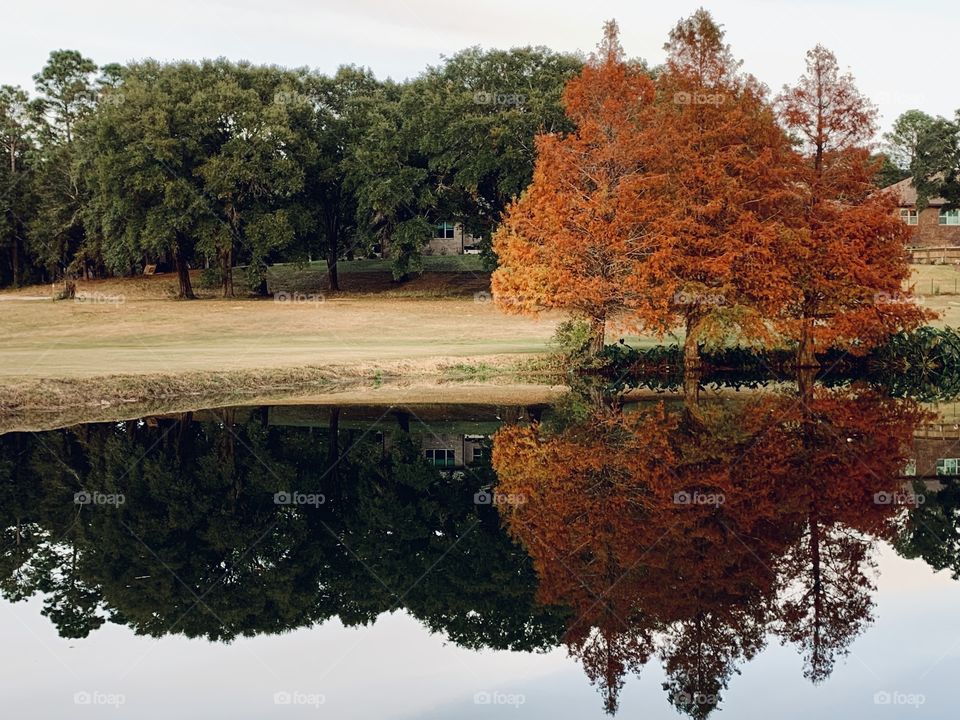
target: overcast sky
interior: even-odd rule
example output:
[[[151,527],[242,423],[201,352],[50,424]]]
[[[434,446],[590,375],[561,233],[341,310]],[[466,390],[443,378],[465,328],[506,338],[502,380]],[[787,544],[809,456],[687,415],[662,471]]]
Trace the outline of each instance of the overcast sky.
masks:
[[[789,0],[642,2],[635,0],[608,2],[565,2],[561,0],[340,0],[208,0],[119,0],[16,0],[4,9],[5,38],[0,54],[0,83],[32,86],[31,76],[43,65],[50,49],[75,48],[102,64],[150,57],[165,60],[223,57],[292,66],[309,66],[329,73],[345,62],[371,67],[380,78],[404,79],[467,46],[508,47],[533,44],[564,51],[591,50],[599,39],[604,19],[617,19],[627,54],[656,64],[663,59],[662,44],[675,21],[704,4],[725,27],[735,54],[746,62],[744,67],[776,90],[802,72],[805,51],[819,41],[835,51],[841,65],[852,70],[861,89],[879,105],[884,129],[902,112],[915,106],[932,114],[951,115],[960,105],[955,59],[960,6],[955,0]]]

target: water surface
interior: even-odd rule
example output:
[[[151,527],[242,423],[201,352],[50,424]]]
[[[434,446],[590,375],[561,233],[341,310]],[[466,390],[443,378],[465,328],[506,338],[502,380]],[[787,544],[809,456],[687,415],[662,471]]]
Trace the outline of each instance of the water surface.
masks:
[[[567,396],[555,405],[286,406],[221,409],[0,436],[0,624],[7,649],[0,674],[7,708],[13,717],[113,716],[407,718],[488,717],[707,717],[723,709],[735,716],[953,717],[952,681],[960,667],[958,508],[957,430],[949,407],[932,408],[862,388],[816,389],[804,395],[764,392],[690,402]]]

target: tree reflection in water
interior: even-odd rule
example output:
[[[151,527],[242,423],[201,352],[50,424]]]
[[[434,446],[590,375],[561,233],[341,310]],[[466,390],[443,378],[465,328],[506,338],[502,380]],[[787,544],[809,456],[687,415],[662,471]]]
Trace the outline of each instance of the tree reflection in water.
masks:
[[[816,683],[823,680],[871,618],[872,556],[877,539],[889,539],[903,507],[883,501],[898,490],[914,430],[926,415],[913,401],[883,398],[865,389],[829,390],[817,388],[801,397],[764,394],[746,401],[666,407],[662,402],[630,406],[597,404],[583,420],[557,429],[546,424],[503,428],[495,437],[493,458],[502,491],[527,499],[504,512],[506,526],[531,554],[540,582],[537,598],[544,604],[571,606],[573,613],[562,640],[603,694],[606,711],[615,713],[626,674],[638,672],[655,654],[660,657],[668,679],[664,686],[672,705],[694,717],[708,716],[741,663],[756,655],[771,632],[803,654],[805,675]]]

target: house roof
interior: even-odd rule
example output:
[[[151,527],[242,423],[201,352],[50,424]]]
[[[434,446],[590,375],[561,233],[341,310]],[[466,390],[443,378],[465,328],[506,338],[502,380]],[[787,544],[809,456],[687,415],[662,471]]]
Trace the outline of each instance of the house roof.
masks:
[[[917,189],[912,185],[913,178],[910,177],[884,188],[883,192],[895,194],[899,207],[906,208],[916,207],[917,199]],[[941,207],[948,204],[944,198],[939,197],[929,198],[928,206],[933,207]]]

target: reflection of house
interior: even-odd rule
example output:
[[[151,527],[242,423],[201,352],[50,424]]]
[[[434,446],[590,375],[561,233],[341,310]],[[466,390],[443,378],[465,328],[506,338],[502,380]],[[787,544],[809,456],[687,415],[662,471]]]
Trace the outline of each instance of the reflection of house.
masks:
[[[960,209],[948,207],[947,201],[942,198],[931,198],[928,207],[922,210],[917,210],[917,192],[912,183],[912,178],[908,178],[884,189],[897,197],[900,217],[913,230],[912,245],[932,247],[960,246]]]
[[[940,416],[934,422],[921,426],[914,434],[910,458],[904,472],[905,476],[921,479],[929,479],[946,476],[960,477],[960,413],[960,406],[956,403],[948,403],[935,408]]]
[[[473,254],[479,253],[480,238],[475,237],[466,232],[462,224],[451,222],[440,222],[435,225],[433,237],[423,252],[428,255],[450,255]]]
[[[545,406],[440,405],[406,406],[320,406],[291,405],[287,406],[271,406],[268,410],[268,425],[318,428],[343,434],[376,439],[385,454],[397,441],[398,437],[405,434],[420,445],[425,460],[439,467],[460,468],[489,463],[492,437],[503,424],[521,422],[540,415]]]

